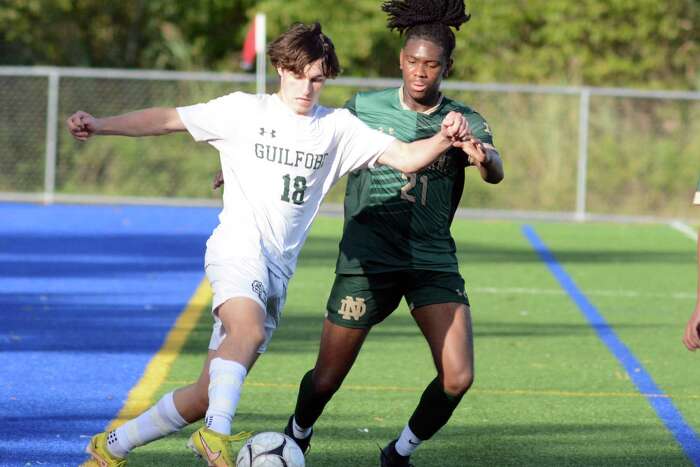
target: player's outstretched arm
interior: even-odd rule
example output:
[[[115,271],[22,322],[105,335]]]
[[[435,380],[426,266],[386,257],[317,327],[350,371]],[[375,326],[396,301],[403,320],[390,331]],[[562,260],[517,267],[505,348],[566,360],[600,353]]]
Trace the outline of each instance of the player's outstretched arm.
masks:
[[[457,112],[450,112],[443,121],[440,130],[432,137],[410,143],[405,143],[397,140],[392,143],[376,161],[380,164],[388,165],[404,173],[410,173],[418,171],[430,164],[453,145],[453,142],[464,139],[468,133],[468,127],[467,122],[463,115]]]
[[[499,153],[493,145],[484,142],[470,135],[463,141],[456,141],[453,145],[462,149],[467,156],[469,163],[479,169],[482,178],[485,182],[496,184],[503,180],[504,176],[504,172],[502,160]]]
[[[77,140],[84,141],[95,135],[115,135],[136,137],[143,136],[154,136],[187,130],[175,108],[166,108],[158,107],[146,109],[112,117],[96,118],[87,112],[79,111],[70,116],[67,120],[67,125],[70,132]]]
[[[698,276],[697,297],[695,309],[691,315],[686,325],[683,341],[688,350],[693,351],[700,348],[700,232],[698,235],[697,249],[698,267]]]

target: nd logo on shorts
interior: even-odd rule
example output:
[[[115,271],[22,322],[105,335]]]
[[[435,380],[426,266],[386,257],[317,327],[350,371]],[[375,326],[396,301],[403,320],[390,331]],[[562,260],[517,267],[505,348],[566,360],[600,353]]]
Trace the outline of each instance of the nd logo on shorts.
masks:
[[[364,298],[354,298],[346,295],[345,299],[341,299],[341,306],[338,312],[344,320],[353,320],[358,321],[366,312],[366,306]]]
[[[255,292],[263,303],[267,303],[267,292],[265,288],[264,284],[257,280],[256,280],[251,283],[252,288],[252,291]]]

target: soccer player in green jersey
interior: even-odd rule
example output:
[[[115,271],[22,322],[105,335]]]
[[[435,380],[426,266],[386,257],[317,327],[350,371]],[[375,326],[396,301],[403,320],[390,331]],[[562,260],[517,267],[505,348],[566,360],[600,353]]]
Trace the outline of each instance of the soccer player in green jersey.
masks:
[[[686,326],[683,341],[688,350],[694,351],[700,348],[700,233],[698,236],[697,250],[698,264],[698,274],[697,297],[694,311],[691,315]],[[699,181],[693,200],[693,204],[700,205],[700,183]]]
[[[469,19],[463,0],[393,0],[384,2],[381,8],[389,14],[388,26],[404,35],[405,41],[399,57],[404,84],[399,88],[356,94],[345,106],[371,127],[380,129],[404,141],[413,141],[433,134],[443,116],[453,110],[462,113],[468,121],[470,136],[458,149],[451,149],[430,166],[416,173],[404,173],[385,167],[357,171],[349,175],[345,200],[345,220],[334,284],[330,294],[316,366],[302,377],[295,411],[285,429],[305,451],[308,446],[313,426],[351,368],[370,329],[394,311],[404,296],[415,320],[429,344],[438,374],[426,387],[418,404],[403,431],[381,451],[380,462],[383,467],[409,466],[410,455],[420,443],[431,438],[448,420],[463,396],[472,384],[474,376],[472,336],[469,302],[459,270],[450,226],[462,194],[467,164],[476,167],[486,182],[497,183],[503,179],[503,168],[487,122],[474,110],[440,93],[441,80],[450,72],[455,41],[452,27],[457,28]]]

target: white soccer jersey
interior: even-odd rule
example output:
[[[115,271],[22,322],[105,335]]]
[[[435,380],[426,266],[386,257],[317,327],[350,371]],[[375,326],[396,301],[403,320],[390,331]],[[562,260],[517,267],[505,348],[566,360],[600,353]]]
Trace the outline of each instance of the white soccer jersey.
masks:
[[[236,92],[202,104],[177,108],[180,118],[196,141],[206,141],[219,150],[224,182],[223,209],[219,217],[220,222],[207,243],[207,257],[224,260],[239,257],[265,257],[270,265],[288,278],[293,274],[299,253],[323,198],[333,184],[350,171],[373,166],[376,160],[395,139],[368,127],[348,111],[317,106],[310,116],[297,115],[275,95],[255,95]]]

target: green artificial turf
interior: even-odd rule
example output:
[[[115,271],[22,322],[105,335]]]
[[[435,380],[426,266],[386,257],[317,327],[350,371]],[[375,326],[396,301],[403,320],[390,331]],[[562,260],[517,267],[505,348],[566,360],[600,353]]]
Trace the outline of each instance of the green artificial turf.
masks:
[[[685,466],[692,465],[658,417],[523,236],[520,223],[455,220],[453,230],[472,307],[475,337],[476,382],[446,427],[419,448],[411,460],[419,467],[506,466]],[[679,339],[694,303],[695,271],[694,242],[665,225],[534,224],[536,231],[568,273],[696,430],[700,430],[698,355],[685,351]],[[307,464],[311,467],[378,466],[379,447],[399,434],[425,387],[435,376],[427,346],[404,305],[372,332],[351,373],[318,422]],[[320,217],[312,230],[289,288],[283,319],[267,353],[261,358],[247,380],[234,423],[234,430],[281,431],[294,407],[298,381],[314,365],[327,294],[333,281],[333,270],[342,220]],[[205,311],[159,394],[195,380],[200,371],[209,337],[211,319]],[[183,466],[196,465],[184,442],[195,427],[133,451],[128,466]]]

